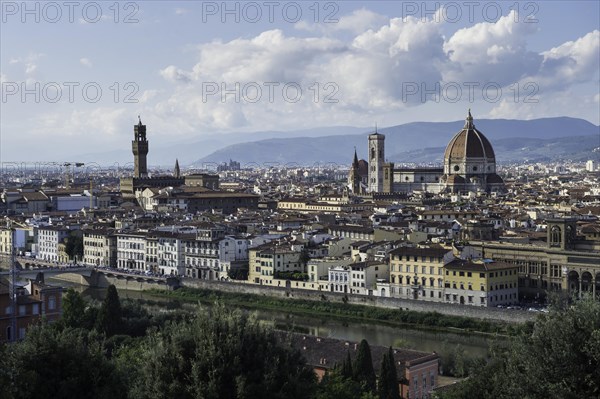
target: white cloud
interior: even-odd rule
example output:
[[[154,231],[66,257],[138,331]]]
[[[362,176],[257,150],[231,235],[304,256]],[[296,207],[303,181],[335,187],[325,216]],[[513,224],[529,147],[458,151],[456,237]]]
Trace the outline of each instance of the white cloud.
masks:
[[[587,82],[591,80],[597,80],[600,67],[600,31],[595,30],[574,41],[569,41],[547,51],[542,53],[543,61],[539,71],[533,78],[539,81],[541,85],[547,88],[551,87],[558,88],[566,87],[574,83],[578,83]]]
[[[182,82],[190,82],[190,74],[172,65],[165,68],[159,72],[162,77],[168,81],[173,83]]]
[[[520,22],[514,10],[507,15],[502,17],[495,23],[487,22],[475,24],[474,26],[458,30],[445,42],[443,47],[451,62],[444,72],[444,82],[479,82],[483,84],[494,81],[502,86],[513,83],[525,76],[534,72],[538,69],[542,59],[541,55],[527,50],[527,37],[535,33],[537,29],[537,24]]]
[[[503,89],[503,98],[489,113],[494,117],[534,117],[573,108],[565,107],[578,94],[551,92],[559,97],[550,101],[541,90],[537,98],[546,105],[522,104],[524,97],[528,92],[522,86],[526,77],[540,79],[545,73],[553,79],[564,79],[566,87],[581,80],[588,81],[598,65],[594,57],[597,52],[598,33],[594,32],[540,54],[527,49],[527,39],[537,28],[531,24],[515,23],[515,15],[511,13],[495,23],[483,23],[459,30],[446,40],[440,30],[443,25],[434,19],[393,18],[375,29],[367,29],[348,40],[342,40],[325,33],[307,37],[290,36],[277,29],[262,32],[254,37],[212,42],[198,45],[198,62],[188,67],[169,65],[160,71],[161,77],[173,85],[167,98],[162,98],[153,91],[141,95],[144,103],[155,97],[160,99],[151,110],[159,120],[169,120],[171,128],[179,134],[209,129],[221,130],[244,129],[284,129],[336,124],[364,125],[366,120],[382,119],[432,100],[434,95],[422,93],[446,82],[477,82],[482,86],[489,81],[498,82]],[[220,92],[223,88],[234,90],[237,82],[242,90],[245,84],[258,85],[262,90],[262,98],[256,103],[248,102],[244,96],[237,102],[232,93],[223,98]],[[303,91],[301,99],[296,103],[286,101],[281,92],[283,85],[290,82],[297,83]],[[516,104],[510,104],[509,84],[518,83],[522,90]],[[339,20],[350,25],[353,17],[360,16],[362,12],[376,20],[377,15],[361,10]],[[277,82],[274,101],[266,101],[269,92],[264,82]],[[419,91],[416,95],[406,96],[407,85],[416,85]],[[325,95],[334,92],[337,103],[327,103],[323,101]],[[218,93],[206,96],[207,85],[216,85]],[[562,60],[561,67],[549,68],[554,60]],[[475,101],[483,101],[481,94],[476,96]],[[318,102],[313,98],[318,87]],[[328,90],[323,85],[332,83]]]
[[[104,136],[112,136],[123,133],[120,127],[129,120],[130,116],[125,114],[125,108],[117,108],[99,107],[89,110],[73,110],[67,115],[55,112],[50,113],[46,113],[35,119],[35,125],[38,127],[33,131],[40,135],[67,136],[79,136],[82,134],[88,134],[95,139]]]
[[[93,67],[93,65],[90,59],[83,57],[85,58],[80,58],[79,63],[80,61],[80,64],[86,67],[91,68]]]
[[[142,103],[146,103],[152,99],[156,97],[156,95],[160,92],[157,90],[144,90],[142,94],[139,99],[139,102]]]
[[[25,66],[25,74],[32,74],[36,71],[37,67],[37,65],[33,63],[27,63]]]
[[[16,65],[22,65],[24,69],[24,73],[27,75],[31,75],[35,73],[37,69],[38,61],[46,55],[43,53],[30,53],[24,57],[14,57],[9,60],[9,64]]]
[[[176,8],[175,10],[175,14],[177,15],[181,15],[186,14],[190,11],[189,10],[182,8]]]

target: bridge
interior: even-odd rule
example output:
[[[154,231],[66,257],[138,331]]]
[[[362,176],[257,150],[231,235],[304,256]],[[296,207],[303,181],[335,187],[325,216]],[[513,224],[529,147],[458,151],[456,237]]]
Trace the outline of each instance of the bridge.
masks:
[[[78,274],[82,276],[89,277],[92,275],[94,268],[90,267],[78,267],[44,267],[34,268],[20,269],[18,268],[16,272],[18,277],[23,278],[34,279],[38,273],[42,273],[46,276],[54,276],[67,273]],[[0,276],[10,276],[10,271],[0,271]]]
[[[43,273],[45,277],[53,277],[56,279],[89,286],[94,287],[106,287],[111,284],[115,285],[119,288],[123,288],[135,290],[141,290],[149,288],[167,288],[171,289],[179,286],[179,279],[174,276],[162,276],[138,274],[117,269],[91,266],[65,264],[26,257],[17,257],[17,276],[20,278],[35,279],[38,273]],[[5,269],[0,272],[0,277],[10,277],[10,271]]]

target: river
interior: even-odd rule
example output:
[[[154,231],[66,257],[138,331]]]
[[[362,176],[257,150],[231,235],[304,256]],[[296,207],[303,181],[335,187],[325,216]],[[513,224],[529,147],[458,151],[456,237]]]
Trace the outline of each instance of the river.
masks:
[[[401,347],[430,352],[446,353],[459,344],[463,347],[467,356],[472,357],[485,357],[488,352],[488,345],[494,339],[485,336],[447,331],[437,331],[404,327],[395,327],[373,323],[347,322],[342,320],[313,316],[297,315],[280,311],[255,310],[258,319],[279,329],[292,330],[307,334],[357,342],[364,338],[372,345]],[[174,300],[167,298],[154,296],[146,292],[123,290],[118,290],[120,298],[152,300],[165,303]],[[106,293],[105,289],[74,286],[77,290],[81,291],[85,298],[101,301]],[[183,305],[188,309],[192,309],[198,305],[188,303]],[[59,283],[64,286],[69,284]]]

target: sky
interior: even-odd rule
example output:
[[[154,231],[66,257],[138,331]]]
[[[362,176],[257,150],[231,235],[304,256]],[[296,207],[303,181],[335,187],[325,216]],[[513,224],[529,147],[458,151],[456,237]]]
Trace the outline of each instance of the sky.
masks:
[[[0,1],[0,162],[18,162],[75,160],[79,154],[103,152],[129,146],[139,114],[154,146],[185,143],[235,132],[248,132],[274,130],[285,132],[327,126],[389,126],[416,121],[452,121],[464,119],[469,107],[475,118],[531,119],[560,116],[581,118],[600,124],[600,1],[491,2],[465,1],[450,2],[372,1],[259,1],[255,2],[171,1],[24,2]]]

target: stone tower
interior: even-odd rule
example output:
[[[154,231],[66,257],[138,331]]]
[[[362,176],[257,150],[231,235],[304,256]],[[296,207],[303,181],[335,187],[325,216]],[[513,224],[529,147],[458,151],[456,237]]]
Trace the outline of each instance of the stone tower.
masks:
[[[370,192],[383,192],[383,172],[385,139],[385,135],[379,134],[376,129],[374,133],[370,134],[368,138],[369,155],[368,186]]]
[[[139,116],[138,115],[139,120],[138,124],[134,126],[134,139],[132,142],[132,150],[134,157],[134,178],[148,177],[147,166],[148,142],[146,136],[146,125],[143,125]]]

